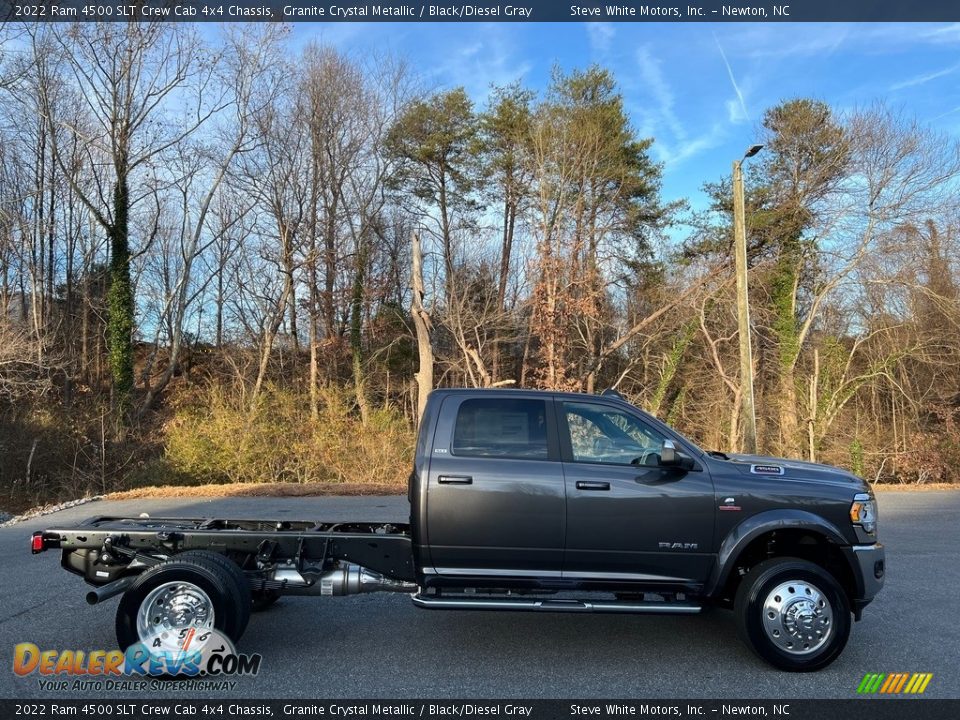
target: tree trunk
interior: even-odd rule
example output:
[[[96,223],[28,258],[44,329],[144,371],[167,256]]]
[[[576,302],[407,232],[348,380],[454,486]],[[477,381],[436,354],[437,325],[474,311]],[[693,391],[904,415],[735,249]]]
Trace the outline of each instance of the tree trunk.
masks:
[[[421,241],[418,235],[415,231],[412,235],[412,313],[416,330],[419,360],[419,368],[416,374],[416,380],[418,388],[417,411],[417,423],[421,420],[426,405],[427,397],[433,388],[433,366],[434,358],[431,340],[431,332],[432,326],[430,317],[423,305],[425,294],[423,277]]]
[[[309,397],[311,418],[316,421],[319,416],[319,318],[321,298],[317,283],[319,278],[317,270],[318,256],[318,242],[319,217],[318,206],[319,195],[318,158],[316,132],[311,133],[312,150],[311,155],[310,181],[309,218],[309,261],[307,265],[308,279],[308,331],[309,353]]]
[[[502,312],[506,310],[506,292],[510,269],[516,213],[516,203],[509,195],[504,204],[504,222],[497,293],[497,309]],[[498,381],[501,374],[500,370],[502,350],[501,344],[498,340],[493,346],[492,371],[492,382]]]
[[[319,394],[318,390],[319,374],[318,302],[316,262],[316,245],[314,237],[311,248],[311,261],[309,267],[309,281],[308,306],[309,320],[308,324],[309,336],[309,390],[311,417],[316,420],[319,415]]]
[[[811,462],[816,462],[816,427],[818,419],[818,398],[819,372],[819,350],[814,348],[814,367],[813,374],[809,381],[809,414],[807,422],[808,438],[808,460]]]
[[[795,369],[791,367],[781,369],[780,384],[780,396],[779,411],[781,438],[781,454],[788,458],[796,458],[800,453],[797,436],[798,430],[797,397],[795,381]]]
[[[354,280],[351,297],[351,320],[350,339],[355,390],[357,403],[360,411],[362,423],[366,425],[369,419],[369,405],[366,398],[362,351],[362,315],[367,259],[367,252],[366,243],[361,232],[360,246],[358,250]]]
[[[742,446],[740,442],[741,436],[739,425],[740,423],[742,400],[742,391],[741,387],[737,387],[734,393],[730,409],[727,443],[727,449],[731,452],[742,451]]]
[[[119,168],[117,174],[117,180],[114,190],[114,220],[108,231],[111,249],[110,266],[110,286],[108,290],[108,327],[109,361],[113,385],[114,405],[120,417],[124,416],[129,408],[134,384],[133,343],[134,317],[135,310],[130,269],[130,258],[128,228],[129,195],[125,169]]]
[[[218,350],[222,349],[223,341],[223,311],[225,299],[224,296],[224,284],[223,280],[224,264],[222,261],[218,268],[216,276],[217,280],[216,307],[216,332],[215,343]]]
[[[337,258],[336,247],[336,239],[337,225],[336,221],[337,205],[336,192],[326,211],[324,239],[324,279],[323,308],[324,320],[326,327],[326,339],[331,340],[336,337],[336,306],[334,301],[336,286]]]

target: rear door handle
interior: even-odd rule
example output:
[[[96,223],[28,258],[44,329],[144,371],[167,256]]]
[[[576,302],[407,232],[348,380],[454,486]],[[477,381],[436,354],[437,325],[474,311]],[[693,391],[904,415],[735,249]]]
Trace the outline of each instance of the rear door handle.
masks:
[[[610,482],[594,481],[576,481],[576,488],[582,490],[605,491],[610,491]]]
[[[437,480],[441,484],[458,484],[465,485],[472,484],[472,476],[454,476],[440,475]]]

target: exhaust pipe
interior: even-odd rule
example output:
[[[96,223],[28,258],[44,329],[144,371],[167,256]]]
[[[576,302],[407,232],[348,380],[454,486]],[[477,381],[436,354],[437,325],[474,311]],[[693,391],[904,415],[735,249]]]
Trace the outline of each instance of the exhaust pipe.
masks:
[[[133,575],[129,575],[91,590],[85,596],[88,604],[94,605],[104,601],[124,592],[132,585],[137,576]]]

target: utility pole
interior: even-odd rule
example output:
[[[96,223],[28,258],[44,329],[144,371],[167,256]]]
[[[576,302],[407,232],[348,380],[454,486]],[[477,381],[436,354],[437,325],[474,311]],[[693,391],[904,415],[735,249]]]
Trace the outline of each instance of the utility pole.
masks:
[[[741,412],[744,424],[743,451],[750,454],[757,454],[757,442],[756,415],[754,397],[754,383],[749,308],[745,219],[745,206],[742,161],[753,156],[761,149],[763,145],[752,145],[741,159],[733,162],[733,184],[735,259],[737,286],[737,306],[742,407]]]

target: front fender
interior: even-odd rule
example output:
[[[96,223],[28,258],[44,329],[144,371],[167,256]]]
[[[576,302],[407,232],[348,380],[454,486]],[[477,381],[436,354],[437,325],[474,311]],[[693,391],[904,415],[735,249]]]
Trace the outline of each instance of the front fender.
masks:
[[[706,588],[706,595],[711,596],[725,585],[741,552],[756,538],[766,533],[777,530],[806,530],[822,535],[829,541],[841,547],[849,545],[848,541],[834,524],[811,512],[797,509],[775,509],[759,513],[746,519],[731,530],[721,543],[718,553],[717,561]]]

